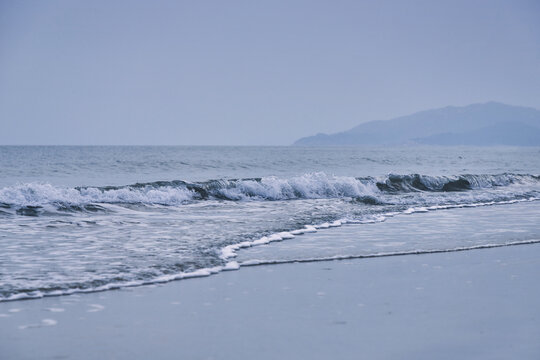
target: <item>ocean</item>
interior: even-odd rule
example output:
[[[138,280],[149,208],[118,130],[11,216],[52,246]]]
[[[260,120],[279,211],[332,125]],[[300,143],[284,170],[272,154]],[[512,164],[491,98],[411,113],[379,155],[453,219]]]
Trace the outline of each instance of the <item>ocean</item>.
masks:
[[[0,146],[0,301],[4,301],[120,288],[208,275],[245,266],[272,263],[396,255],[463,250],[535,242],[540,238],[540,151],[537,147],[518,148],[510,147],[265,147],[29,146]],[[468,211],[476,208],[486,209],[481,213]]]

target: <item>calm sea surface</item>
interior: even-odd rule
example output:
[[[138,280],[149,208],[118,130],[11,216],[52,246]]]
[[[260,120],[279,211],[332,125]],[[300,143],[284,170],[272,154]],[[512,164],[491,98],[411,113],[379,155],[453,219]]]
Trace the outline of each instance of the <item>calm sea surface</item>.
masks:
[[[501,245],[538,239],[540,231],[540,148],[346,147],[317,148],[301,147],[50,147],[0,146],[0,301],[107,289],[205,275],[228,269],[235,269],[244,264],[387,254],[472,248],[489,244]],[[469,209],[482,207],[488,210],[468,218],[469,236],[461,236],[463,217]],[[396,235],[399,239],[376,244],[369,227],[376,223],[377,234]],[[498,224],[500,230],[489,232],[490,222]],[[384,220],[402,217],[400,225]],[[504,230],[519,225],[515,232]]]

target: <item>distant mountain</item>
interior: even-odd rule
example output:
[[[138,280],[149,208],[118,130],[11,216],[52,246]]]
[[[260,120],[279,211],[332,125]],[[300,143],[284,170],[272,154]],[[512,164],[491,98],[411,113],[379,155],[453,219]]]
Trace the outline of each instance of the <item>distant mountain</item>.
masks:
[[[506,105],[501,103],[492,102],[481,104],[474,104],[462,107],[451,106],[443,108],[424,111],[410,115],[382,121],[372,121],[361,124],[347,131],[333,134],[319,134],[297,140],[293,145],[308,146],[345,145],[389,145],[412,144],[447,145],[475,145],[479,146],[500,145],[527,146],[540,146],[540,111],[533,108]]]

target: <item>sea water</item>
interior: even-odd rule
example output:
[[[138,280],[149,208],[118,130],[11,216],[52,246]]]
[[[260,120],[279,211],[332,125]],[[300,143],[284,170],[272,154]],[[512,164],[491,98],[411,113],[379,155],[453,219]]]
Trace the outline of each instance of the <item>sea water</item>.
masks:
[[[123,147],[0,146],[0,301],[111,289],[206,275],[253,264],[460,250],[531,242],[540,239],[540,148],[404,147]],[[469,210],[480,207],[485,210],[480,213]]]

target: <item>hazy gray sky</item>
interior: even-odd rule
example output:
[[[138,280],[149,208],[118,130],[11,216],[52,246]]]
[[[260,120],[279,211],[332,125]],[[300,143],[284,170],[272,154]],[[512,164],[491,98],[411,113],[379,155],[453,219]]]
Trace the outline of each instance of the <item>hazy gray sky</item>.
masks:
[[[210,1],[54,1],[6,1],[0,3],[0,144],[168,144],[281,145],[318,132],[334,132],[348,129],[364,121],[389,118],[422,110],[450,105],[463,105],[491,100],[540,108],[540,2],[516,0],[498,1]]]

